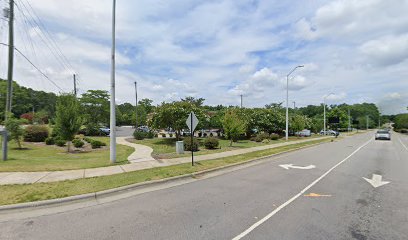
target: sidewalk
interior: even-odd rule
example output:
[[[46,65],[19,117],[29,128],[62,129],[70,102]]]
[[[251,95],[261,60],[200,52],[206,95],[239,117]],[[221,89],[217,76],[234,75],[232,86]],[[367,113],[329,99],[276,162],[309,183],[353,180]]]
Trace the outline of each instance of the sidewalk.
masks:
[[[44,172],[8,172],[0,173],[0,185],[17,184],[25,184],[60,181],[111,175],[121,173],[129,172],[157,167],[173,165],[190,162],[191,158],[187,157],[168,159],[162,159],[159,161],[151,157],[153,149],[144,145],[137,144],[126,141],[126,137],[118,137],[116,143],[132,147],[136,150],[128,158],[130,164],[87,169]],[[239,155],[256,151],[280,147],[283,146],[295,144],[302,142],[307,142],[330,137],[322,137],[320,138],[315,138],[281,143],[249,148],[234,150],[223,152],[204,155],[195,156],[195,161],[200,161],[220,158]]]

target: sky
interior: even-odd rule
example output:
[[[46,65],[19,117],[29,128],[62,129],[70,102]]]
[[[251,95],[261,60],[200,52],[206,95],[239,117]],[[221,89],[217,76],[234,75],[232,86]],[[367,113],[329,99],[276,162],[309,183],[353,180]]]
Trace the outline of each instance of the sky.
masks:
[[[408,0],[339,0],[331,1],[311,0],[305,1],[257,0],[137,0],[117,0],[116,51],[116,100],[120,103],[127,102],[134,103],[135,95],[134,82],[138,81],[138,98],[153,98],[155,105],[165,101],[174,101],[187,96],[202,97],[207,105],[240,105],[240,95],[243,94],[243,105],[247,107],[261,107],[269,103],[284,102],[286,97],[286,76],[295,66],[304,65],[289,76],[289,103],[291,107],[295,101],[297,107],[322,103],[325,97],[328,104],[373,102],[377,104],[383,114],[407,113],[408,96]],[[50,80],[45,78],[16,52],[14,75],[17,82],[24,86],[55,92],[73,92],[73,73],[77,73],[79,93],[83,93],[89,89],[110,90],[110,67],[112,0],[16,0],[15,44]],[[0,45],[0,77],[6,78],[7,48]],[[7,23],[2,15],[0,41],[7,44]],[[1,9],[6,6],[6,0],[0,0]],[[47,39],[53,41],[46,45]],[[57,88],[50,81],[56,82]]]

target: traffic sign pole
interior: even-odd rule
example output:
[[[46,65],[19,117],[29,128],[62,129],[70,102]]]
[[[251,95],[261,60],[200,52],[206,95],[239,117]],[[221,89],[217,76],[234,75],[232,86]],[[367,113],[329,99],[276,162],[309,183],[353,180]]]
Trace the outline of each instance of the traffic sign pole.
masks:
[[[194,156],[193,149],[194,151],[193,136],[193,128],[191,128],[191,143],[190,148],[191,146],[191,152],[192,166],[194,166]],[[190,113],[191,119],[191,126],[193,126],[193,117],[192,115],[194,114]]]

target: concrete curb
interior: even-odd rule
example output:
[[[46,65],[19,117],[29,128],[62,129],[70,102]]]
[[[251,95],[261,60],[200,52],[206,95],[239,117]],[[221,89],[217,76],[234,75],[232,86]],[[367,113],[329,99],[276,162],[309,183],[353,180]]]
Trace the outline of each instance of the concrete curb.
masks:
[[[157,185],[174,181],[186,179],[191,178],[195,178],[198,176],[220,171],[230,169],[232,170],[230,172],[240,169],[232,169],[239,166],[247,165],[250,166],[273,160],[269,158],[285,154],[291,152],[327,143],[332,141],[324,141],[321,142],[296,148],[285,151],[262,157],[248,160],[245,161],[210,169],[188,174],[181,175],[168,178],[133,184],[116,188],[106,190],[98,192],[82,194],[63,198],[23,203],[7,205],[0,206],[0,213],[2,212],[14,210],[22,210],[30,208],[34,208],[68,203],[72,203],[84,201],[94,200],[116,194],[134,190],[138,188],[147,187]]]

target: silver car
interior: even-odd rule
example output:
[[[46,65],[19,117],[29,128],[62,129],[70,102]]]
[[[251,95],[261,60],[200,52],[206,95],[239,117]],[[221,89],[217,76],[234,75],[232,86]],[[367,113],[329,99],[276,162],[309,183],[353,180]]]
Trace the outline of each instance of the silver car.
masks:
[[[378,130],[375,135],[375,140],[391,140],[391,133],[387,130]]]

